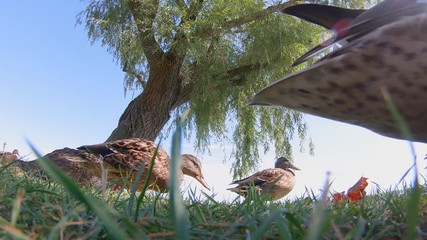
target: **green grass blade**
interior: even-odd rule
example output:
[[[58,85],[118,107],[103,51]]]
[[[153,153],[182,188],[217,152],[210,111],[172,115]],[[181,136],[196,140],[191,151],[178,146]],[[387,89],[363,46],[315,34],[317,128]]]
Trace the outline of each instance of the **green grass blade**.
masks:
[[[416,239],[417,232],[416,231],[419,222],[419,218],[418,216],[419,212],[419,208],[421,196],[421,191],[420,186],[419,186],[417,181],[416,181],[414,186],[410,191],[407,202],[407,217],[406,232],[405,239],[411,240],[412,239]]]
[[[327,177],[323,190],[322,198],[316,203],[316,206],[313,213],[311,217],[311,220],[309,225],[308,234],[306,239],[313,240],[319,239],[321,237],[322,233],[322,229],[325,224],[325,217],[327,205],[328,195],[330,186],[329,173],[328,172]]]
[[[128,203],[128,216],[130,216],[134,215],[135,217],[134,221],[136,222],[138,216],[137,212],[138,212],[136,208],[134,214],[132,214],[133,210],[133,204],[136,198],[136,194],[138,189],[139,183],[140,182],[143,170],[145,169],[146,159],[144,159],[144,161],[140,165],[137,172],[132,188],[131,194]]]
[[[13,206],[11,219],[11,223],[14,227],[16,225],[20,211],[22,201],[25,194],[25,189],[19,187],[16,199]]]
[[[29,193],[44,193],[46,194],[59,196],[61,195],[55,192],[39,188],[26,188],[26,192]]]
[[[356,224],[356,226],[352,229],[351,233],[350,231],[351,237],[348,239],[362,239],[363,235],[365,232],[367,222],[364,218],[360,217],[359,218]]]
[[[286,239],[291,240],[292,238],[291,231],[290,233],[289,227],[286,221],[285,221],[282,216],[280,219],[280,222],[277,223],[278,233],[279,233],[280,239]]]
[[[134,221],[136,222],[138,218],[140,206],[141,206],[143,198],[144,198],[146,191],[148,188],[149,183],[149,179],[151,178],[153,168],[156,157],[158,153],[158,149],[161,143],[161,139],[162,141],[161,137],[158,144],[150,161],[150,162],[147,174],[144,185],[141,192],[139,196],[138,196],[136,209]]]
[[[0,216],[0,224],[10,224],[7,220]]]
[[[182,134],[181,123],[178,122],[176,131],[173,135],[172,142],[171,156],[170,173],[170,180],[169,184],[170,194],[170,200],[169,204],[173,212],[174,223],[175,229],[176,239],[189,239],[189,221],[179,188],[180,184],[179,178],[180,174],[181,162],[180,151]]]
[[[280,210],[276,210],[268,216],[266,220],[259,226],[253,234],[251,234],[250,239],[256,240],[257,239],[262,239],[262,238],[266,232],[270,229],[271,225],[275,222],[278,224],[281,224],[276,220],[281,219],[283,224],[283,220],[281,217],[282,211]]]
[[[15,164],[16,160],[11,162],[7,164],[5,164],[5,165],[0,167],[0,174],[3,174],[1,173],[10,167],[10,166]]]
[[[299,232],[303,232],[304,230],[302,226],[304,224],[298,220],[293,214],[287,213],[286,216],[286,218],[290,225],[291,225],[296,228]]]
[[[2,230],[10,234],[10,235],[14,237],[11,239],[22,240],[28,240],[32,239],[21,231],[21,230],[10,224],[8,224],[0,223],[0,229],[4,229]]]
[[[414,139],[407,124],[405,120],[399,112],[387,89],[381,88],[382,93],[386,103],[394,119],[398,125],[402,133],[403,137],[409,140],[410,149],[412,154],[414,163],[412,167],[413,167],[414,171],[414,178],[413,187],[408,197],[407,206],[407,218],[406,239],[416,239],[416,229],[418,225],[418,210],[421,196],[421,192],[418,181],[418,172],[416,160],[416,156],[414,144],[412,143]],[[405,175],[408,173],[406,171]],[[400,180],[402,181],[404,177]]]

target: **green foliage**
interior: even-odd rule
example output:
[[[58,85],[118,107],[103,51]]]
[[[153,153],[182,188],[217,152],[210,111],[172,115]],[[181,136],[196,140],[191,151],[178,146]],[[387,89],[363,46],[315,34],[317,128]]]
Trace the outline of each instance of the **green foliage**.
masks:
[[[131,14],[131,0],[89,0],[86,9],[78,16],[78,23],[84,25],[92,42],[100,41],[114,57],[121,67],[127,69],[125,79],[125,90],[144,91],[145,83],[151,81],[150,70],[155,62],[151,62],[147,56],[159,52],[167,56],[174,56],[181,61],[178,80],[182,86],[192,85],[189,100],[175,108],[174,116],[179,116],[188,107],[192,110],[184,129],[186,133],[195,132],[195,147],[204,152],[213,141],[229,142],[234,145],[233,155],[235,159],[233,171],[235,177],[241,176],[256,167],[259,160],[260,145],[265,151],[270,149],[270,143],[274,143],[276,154],[292,156],[291,140],[296,138],[300,139],[300,150],[305,149],[306,143],[311,153],[313,146],[311,140],[307,135],[307,127],[300,113],[286,109],[275,109],[245,106],[246,100],[271,82],[291,73],[294,69],[289,68],[293,60],[318,42],[318,33],[323,30],[317,26],[277,12],[256,17],[261,10],[278,3],[274,1],[247,0],[243,1],[139,1],[144,7],[136,12],[141,15],[139,19]],[[361,0],[342,0],[333,2],[342,5],[361,6]],[[153,39],[158,49],[146,42]]]

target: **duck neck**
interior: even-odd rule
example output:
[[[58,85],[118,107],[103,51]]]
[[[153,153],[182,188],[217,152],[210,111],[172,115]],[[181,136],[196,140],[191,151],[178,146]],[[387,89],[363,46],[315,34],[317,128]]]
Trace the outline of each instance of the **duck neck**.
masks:
[[[289,172],[294,176],[295,176],[295,173],[290,169],[284,169]]]

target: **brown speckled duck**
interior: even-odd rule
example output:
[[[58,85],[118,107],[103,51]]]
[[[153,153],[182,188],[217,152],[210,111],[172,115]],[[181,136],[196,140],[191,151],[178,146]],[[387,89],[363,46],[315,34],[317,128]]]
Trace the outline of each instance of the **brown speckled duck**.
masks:
[[[102,159],[86,151],[68,148],[64,148],[62,149],[57,149],[52,152],[45,155],[44,158],[48,158],[50,160],[56,165],[70,176],[74,180],[80,184],[84,186],[102,186],[101,175],[102,170],[101,169]],[[17,167],[23,172],[31,173],[43,178],[47,177],[46,175],[39,165],[36,160],[31,161],[17,161],[15,165]]]
[[[19,156],[19,151],[16,149],[14,149],[13,152],[0,152],[0,162],[2,163],[6,163],[6,164],[19,159],[20,155]]]
[[[136,175],[141,164],[146,164],[141,179],[145,179],[147,175],[150,161],[157,147],[155,143],[149,140],[141,138],[132,138],[108,142],[100,144],[82,146],[77,149],[87,151],[93,154],[102,156],[104,162],[108,171],[108,180],[111,180],[124,177],[129,177],[129,181],[133,181],[136,177]],[[170,159],[168,155],[163,149],[159,148],[155,159],[151,177],[149,180],[149,189],[162,192],[168,192],[167,183],[170,177],[169,172],[169,163]],[[184,174],[193,177],[203,185],[206,189],[211,190],[204,180],[201,168],[201,163],[199,159],[192,155],[188,154],[183,154],[180,181],[182,182]],[[140,190],[144,184],[142,180],[138,188]]]
[[[267,195],[273,200],[277,200],[287,195],[293,188],[295,184],[295,173],[290,169],[297,170],[301,170],[293,165],[286,157],[281,157],[277,159],[275,164],[275,168],[266,169],[258,172],[246,178],[239,180],[234,181],[230,184],[239,184],[236,187],[228,189],[229,190],[246,197],[248,193],[250,186],[254,186],[259,193],[263,195]]]

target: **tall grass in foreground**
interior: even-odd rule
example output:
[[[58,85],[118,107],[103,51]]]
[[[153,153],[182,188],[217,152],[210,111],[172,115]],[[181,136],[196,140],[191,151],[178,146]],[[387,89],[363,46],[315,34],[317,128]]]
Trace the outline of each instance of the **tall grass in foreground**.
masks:
[[[190,238],[225,239],[258,239],[262,238],[305,239],[312,236],[320,236],[324,239],[403,239],[408,230],[408,222],[416,222],[414,238],[423,239],[427,238],[427,185],[419,186],[418,203],[418,211],[416,215],[410,215],[408,208],[412,207],[413,189],[403,184],[403,191],[398,191],[379,189],[360,202],[332,204],[329,200],[306,195],[292,201],[266,203],[256,195],[252,195],[242,203],[238,198],[231,202],[218,202],[211,196],[197,196],[193,191],[183,202],[183,211],[188,221],[183,221],[185,226],[178,226],[175,221],[173,205],[169,203],[168,195],[146,192],[139,209],[132,208],[139,213],[135,222],[135,212],[128,214],[132,194],[125,191],[107,191],[105,195],[100,191],[91,188],[81,189],[74,185],[64,186],[50,180],[42,180],[32,176],[17,176],[10,167],[1,167],[0,190],[0,239],[72,239],[76,238],[87,239],[144,239],[173,239],[179,235]],[[308,234],[317,216],[322,218],[313,235]],[[176,234],[182,227],[186,228],[187,235]],[[323,206],[319,215],[319,205]]]
[[[176,224],[173,210],[166,194],[146,193],[139,209],[133,209],[139,213],[135,222],[134,214],[129,215],[130,194],[125,190],[121,192],[108,191],[104,194],[100,191],[90,188],[80,189],[86,200],[79,199],[65,187],[53,181],[41,180],[31,176],[17,176],[8,169],[2,171],[0,194],[0,239],[127,239],[173,239],[180,236],[196,239],[267,239],[271,238],[294,239],[306,239],[310,237],[326,239],[404,239],[408,230],[408,223],[413,216],[407,210],[411,203],[412,189],[405,184],[402,191],[378,189],[359,202],[332,204],[328,199],[319,197],[315,199],[306,195],[291,201],[267,203],[256,194],[241,202],[238,198],[231,202],[218,202],[211,196],[198,196],[190,189],[189,197],[183,201],[185,220],[186,235],[177,233],[181,227]],[[416,215],[415,239],[427,239],[427,185],[419,187],[419,210]],[[309,233],[316,217],[321,217],[320,222],[313,235]],[[85,201],[92,201],[102,207],[102,214]],[[323,206],[319,215],[319,204]]]
[[[417,178],[410,188],[402,182],[403,191],[378,189],[358,202],[331,203],[327,194],[316,196],[308,192],[299,198],[282,202],[268,202],[255,194],[251,194],[243,202],[238,198],[231,202],[220,202],[215,200],[214,195],[197,196],[191,188],[188,199],[182,199],[176,174],[178,170],[181,140],[179,125],[173,139],[172,156],[174,175],[170,195],[147,192],[143,190],[139,195],[135,193],[136,185],[131,183],[124,183],[127,187],[117,191],[88,188],[81,188],[48,159],[42,159],[40,163],[44,170],[51,176],[51,180],[44,180],[30,174],[17,173],[12,165],[0,166],[0,239],[176,239],[344,239],[427,239],[427,183],[418,186]],[[328,193],[328,181],[323,193]],[[137,179],[141,177],[141,168],[137,175]]]

